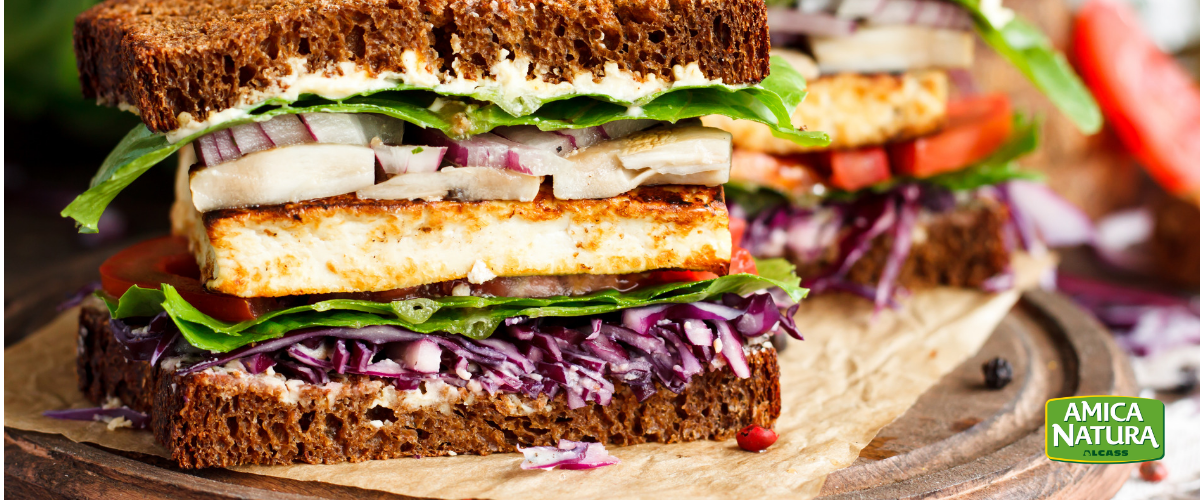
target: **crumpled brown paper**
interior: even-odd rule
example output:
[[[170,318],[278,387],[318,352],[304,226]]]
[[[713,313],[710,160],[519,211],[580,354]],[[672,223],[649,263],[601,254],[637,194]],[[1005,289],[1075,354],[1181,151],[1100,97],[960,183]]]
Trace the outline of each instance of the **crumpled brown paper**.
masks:
[[[568,494],[576,500],[631,497],[664,499],[720,496],[724,498],[816,497],[829,473],[851,464],[879,430],[906,411],[926,389],[977,351],[1020,296],[1018,291],[990,294],[968,290],[941,288],[913,294],[900,311],[885,311],[871,322],[872,304],[842,296],[822,296],[806,300],[796,320],[807,341],[790,343],[780,357],[784,409],[776,425],[780,440],[763,454],[741,452],[734,440],[663,445],[654,444],[609,448],[621,464],[588,471],[521,471],[519,454],[386,460],[351,464],[241,467],[237,471],[308,481],[319,481],[420,497],[518,499],[557,498]],[[148,432],[124,429],[109,431],[103,423],[54,420],[40,416],[43,410],[92,407],[76,389],[74,368],[76,316],[72,310],[5,353],[5,427],[59,434],[115,449],[167,456]],[[1019,260],[1019,283],[1026,286],[1034,282],[1047,261]]]

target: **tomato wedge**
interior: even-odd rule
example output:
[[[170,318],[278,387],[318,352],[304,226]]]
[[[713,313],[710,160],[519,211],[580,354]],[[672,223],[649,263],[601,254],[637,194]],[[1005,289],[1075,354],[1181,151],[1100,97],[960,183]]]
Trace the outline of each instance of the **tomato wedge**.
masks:
[[[729,230],[731,234],[732,243],[735,248],[739,246],[744,236],[747,224],[745,220],[739,217],[729,216]]]
[[[821,163],[828,166],[830,174],[830,182],[833,186],[849,191],[855,191],[887,180],[891,178],[887,153],[882,147],[869,147],[851,150],[835,150],[819,153]]]
[[[949,102],[947,106],[947,125],[941,132],[914,140],[889,146],[888,150],[894,171],[898,174],[921,178],[959,170],[981,161],[1001,146],[1011,133],[1012,123],[1012,109],[1007,96],[1000,94],[991,94]]]
[[[1176,194],[1200,194],[1200,87],[1177,62],[1157,48],[1140,26],[1134,12],[1124,5],[1107,1],[1089,1],[1082,7],[1075,19],[1073,38],[1073,51],[1080,74],[1093,93],[1112,127],[1122,142],[1164,189]]]
[[[731,258],[729,274],[738,274],[745,273],[758,275],[755,261],[749,251],[739,246],[734,246]]]
[[[250,320],[279,307],[280,300],[272,298],[246,298],[208,292],[199,280],[200,272],[192,254],[188,251],[186,238],[178,237],[163,237],[138,243],[114,255],[100,266],[102,288],[112,296],[119,297],[134,285],[145,288],[159,288],[162,282],[173,286],[188,303],[208,315],[221,321],[236,322]]]

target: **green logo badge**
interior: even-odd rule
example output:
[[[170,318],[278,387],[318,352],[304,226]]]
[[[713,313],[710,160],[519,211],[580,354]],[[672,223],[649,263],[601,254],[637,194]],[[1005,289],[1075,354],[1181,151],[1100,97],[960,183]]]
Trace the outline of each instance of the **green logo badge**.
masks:
[[[1154,399],[1118,396],[1081,396],[1047,400],[1045,415],[1045,450],[1048,458],[1057,461],[1091,463],[1124,463],[1149,461],[1162,459],[1165,453],[1164,402]]]

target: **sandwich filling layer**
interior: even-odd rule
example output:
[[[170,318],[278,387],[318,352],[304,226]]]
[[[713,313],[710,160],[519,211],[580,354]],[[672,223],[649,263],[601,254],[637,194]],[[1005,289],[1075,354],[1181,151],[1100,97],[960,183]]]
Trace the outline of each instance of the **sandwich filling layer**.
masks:
[[[246,298],[323,293],[381,291],[462,279],[478,285],[499,277],[581,274],[626,274],[673,268],[725,273],[731,253],[728,217],[719,188],[691,186],[664,186],[638,189],[606,200],[558,201],[546,187],[534,201],[429,202],[402,200],[362,200],[351,195],[266,207],[220,210],[203,214],[190,210],[190,219],[176,225],[190,227],[189,238],[209,289]]]

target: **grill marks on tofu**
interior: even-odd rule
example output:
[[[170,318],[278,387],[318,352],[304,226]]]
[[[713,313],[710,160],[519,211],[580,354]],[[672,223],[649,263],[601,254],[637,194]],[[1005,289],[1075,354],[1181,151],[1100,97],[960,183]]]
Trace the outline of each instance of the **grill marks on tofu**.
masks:
[[[671,186],[640,188],[610,199],[557,201],[545,185],[535,201],[429,202],[401,200],[360,200],[353,194],[280,205],[189,214],[194,220],[188,237],[208,287],[217,292],[249,297],[391,290],[460,279],[479,282],[495,277],[580,274],[629,274],[658,269],[685,269],[726,273],[731,251],[728,217],[721,187]]]
[[[826,148],[805,147],[784,139],[775,138],[766,125],[716,116],[704,117],[704,125],[722,128],[732,133],[734,147],[752,151],[783,155],[827,149],[850,149],[906,140],[930,134],[942,128],[946,120],[946,105],[948,98],[948,77],[944,71],[923,70],[894,74],[869,74],[845,73],[822,77],[808,83],[808,95],[793,114],[793,122],[808,129],[826,132],[832,141]]]

